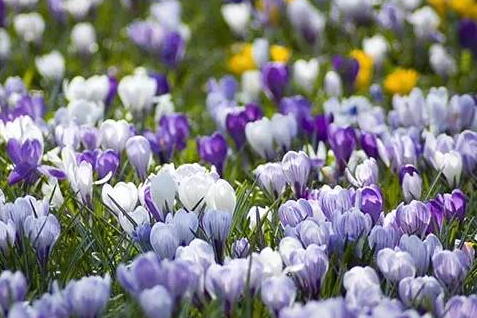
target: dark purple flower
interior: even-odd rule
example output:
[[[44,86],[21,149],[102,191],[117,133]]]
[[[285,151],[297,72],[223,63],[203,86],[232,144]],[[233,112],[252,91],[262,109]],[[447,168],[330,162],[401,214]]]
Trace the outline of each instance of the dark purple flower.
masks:
[[[427,202],[426,205],[431,215],[431,218],[429,226],[427,233],[439,233],[439,232],[442,227],[443,222],[444,218],[444,213],[443,200],[442,195],[438,195],[437,199],[432,199]]]
[[[226,139],[219,132],[215,132],[212,136],[197,137],[197,147],[200,158],[205,161],[215,166],[219,174],[223,174],[224,163],[227,157],[228,147]]]
[[[108,149],[101,153],[97,158],[95,168],[97,172],[100,179],[106,177],[110,172],[114,176],[119,168],[120,160],[119,155],[114,150]]]
[[[0,0],[0,27],[2,27],[4,26],[5,12],[6,11],[5,4],[3,0]]]
[[[350,127],[346,128],[338,128],[334,126],[330,126],[329,136],[328,140],[331,147],[335,155],[338,164],[341,170],[343,170],[348,162],[352,152],[356,149],[357,143],[356,135],[354,128]]]
[[[253,103],[245,105],[245,109],[238,112],[233,111],[227,114],[226,121],[226,127],[227,131],[236,144],[237,149],[241,149],[244,144],[246,140],[245,131],[245,127],[248,122],[252,122],[259,119],[263,116],[262,112],[259,106]]]
[[[81,141],[84,147],[88,150],[92,151],[96,150],[99,146],[99,132],[97,128],[89,126],[84,126],[80,127],[80,135]]]
[[[333,121],[333,116],[332,114],[326,115],[328,114],[320,114],[315,117],[314,125],[316,126],[314,128],[316,132],[317,141],[322,141],[326,142],[328,139],[328,132],[329,126]]]
[[[37,94],[32,96],[28,95],[23,96],[17,103],[15,109],[16,117],[22,115],[26,115],[30,116],[34,120],[42,118],[45,115],[46,109],[45,103],[43,95]]]
[[[312,134],[314,128],[313,118],[311,115],[311,104],[309,100],[301,96],[295,96],[291,97],[287,97],[283,98],[280,102],[280,112],[285,115],[290,113],[293,114],[297,122],[302,129],[306,134]]]
[[[474,55],[477,55],[477,23],[474,21],[469,19],[465,19],[459,22],[458,30],[459,40],[460,44],[465,48],[470,49]]]
[[[185,52],[185,44],[184,40],[179,33],[175,32],[171,32],[166,34],[162,42],[161,47],[161,59],[163,63],[172,68],[176,67],[179,63],[183,57]]]
[[[91,164],[92,167],[96,167],[96,163],[99,153],[98,149],[97,151],[86,150],[81,153],[78,153],[76,156],[76,160],[78,165],[79,164],[83,161],[85,161]]]
[[[105,102],[105,106],[108,107],[113,101],[117,94],[118,81],[115,75],[108,75],[109,85],[108,95],[107,96]]]
[[[329,261],[327,256],[323,249],[316,245],[312,244],[305,249],[298,249],[292,252],[291,255],[290,260],[293,265],[301,266],[301,269],[293,273],[302,289],[310,296],[318,296],[321,289],[321,285],[329,266]]]
[[[44,165],[41,165],[41,157],[43,153],[42,143],[35,139],[27,139],[22,145],[17,139],[10,139],[7,144],[6,150],[14,166],[13,170],[8,177],[8,183],[11,185],[15,184],[23,180],[29,184],[33,183],[38,177],[40,173],[45,174],[60,179],[64,179],[66,176],[64,172],[56,168]]]
[[[340,76],[343,82],[348,89],[354,88],[355,81],[359,71],[359,62],[355,59],[337,55],[333,57],[333,67]]]
[[[384,202],[381,192],[380,188],[376,185],[367,186],[362,188],[358,190],[360,200],[359,205],[360,203],[360,210],[365,213],[370,215],[375,223],[377,222],[383,210]]]
[[[170,92],[170,88],[166,75],[159,73],[150,73],[149,76],[155,80],[157,85],[156,86],[156,95],[161,95],[166,94]]]
[[[269,62],[262,67],[261,73],[262,83],[264,90],[268,97],[278,102],[283,96],[286,87],[289,81],[289,72],[288,68],[285,64],[276,62]]]
[[[189,125],[187,117],[183,114],[177,113],[172,114],[161,117],[159,124],[159,132],[164,131],[164,134],[168,135],[172,142],[174,149],[178,150],[182,150],[186,147],[186,143],[189,136]]]
[[[379,159],[378,149],[376,136],[372,133],[362,132],[360,137],[360,141],[361,147],[366,154],[370,157],[372,157],[376,159]]]

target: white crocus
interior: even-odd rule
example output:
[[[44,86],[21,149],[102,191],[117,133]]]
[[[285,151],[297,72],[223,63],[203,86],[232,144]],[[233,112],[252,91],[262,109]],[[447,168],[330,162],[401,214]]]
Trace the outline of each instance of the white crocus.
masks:
[[[269,44],[267,39],[263,38],[259,38],[254,40],[252,48],[252,53],[255,64],[258,68],[260,68],[269,61]]]
[[[164,115],[168,115],[174,113],[174,103],[173,103],[171,94],[163,94],[155,99],[156,106],[155,111],[155,121],[158,122]]]
[[[44,142],[42,131],[33,120],[30,116],[23,115],[16,118],[12,121],[9,121],[5,123],[2,121],[0,121],[0,137],[7,143],[9,139],[13,138],[23,142],[28,139],[34,139],[39,140],[43,145],[43,140]]]
[[[93,169],[90,163],[85,161],[82,161],[75,170],[75,177],[76,187],[78,191],[78,195],[79,195],[83,203],[88,205],[92,203],[93,189]]]
[[[0,59],[4,59],[10,57],[11,53],[11,42],[10,38],[8,34],[5,29],[0,28]]]
[[[101,144],[104,149],[112,149],[116,151],[121,152],[125,148],[125,144],[132,134],[130,129],[130,125],[127,121],[123,120],[116,121],[109,119],[101,123],[100,130],[100,136]]]
[[[162,168],[155,176],[151,178],[150,189],[151,196],[153,201],[161,211],[171,211],[174,205],[174,201],[177,191],[177,185],[171,172],[170,169]]]
[[[298,131],[297,123],[295,118],[293,114],[289,114],[285,115],[279,113],[275,113],[271,119],[272,128],[273,134],[274,139],[281,148],[286,149],[290,149],[292,141],[296,136]]]
[[[230,184],[230,183],[223,179],[219,179],[210,187],[205,197],[206,207],[208,209],[227,211],[233,213],[235,209],[236,203],[236,196],[235,191]]]
[[[104,184],[102,190],[102,200],[104,204],[108,207],[118,216],[124,212],[127,213],[131,213],[135,208],[137,204],[138,198],[138,191],[134,183],[119,182],[113,187],[109,184]]]
[[[199,211],[203,206],[205,197],[210,188],[215,182],[214,178],[210,175],[202,172],[199,172],[192,175],[183,178],[180,183],[178,187],[178,194],[180,201],[183,205],[188,211]]]
[[[342,82],[340,76],[334,71],[328,71],[325,76],[324,81],[324,89],[327,95],[335,97],[338,97],[342,95]]]
[[[123,230],[130,236],[132,236],[134,231],[138,225],[148,224],[150,221],[149,213],[143,206],[138,206],[134,211],[128,212],[127,216],[123,213],[118,213],[118,220]]]
[[[126,108],[134,113],[140,113],[149,109],[152,104],[156,91],[156,81],[148,76],[145,72],[136,72],[136,74],[126,76],[118,83],[118,94],[123,104]]]
[[[17,34],[21,37],[23,41],[28,42],[39,42],[42,38],[43,33],[45,28],[45,23],[41,15],[35,12],[30,13],[25,13],[17,14],[14,19],[14,28]]]
[[[51,80],[58,81],[62,79],[64,74],[65,68],[65,61],[61,53],[55,50],[50,53],[42,56],[35,59],[35,63],[38,70],[42,77],[46,79]]]
[[[457,68],[455,60],[453,58],[441,44],[434,44],[429,48],[429,53],[430,57],[429,58],[431,66],[435,73],[441,76],[446,77],[454,75],[457,71]]]
[[[376,35],[370,38],[365,38],[363,41],[363,49],[366,54],[372,57],[374,63],[379,66],[382,65],[383,62],[389,49],[389,45],[385,38],[381,35]]]
[[[249,221],[249,226],[250,230],[254,230],[257,225],[258,221],[263,225],[265,218],[270,222],[272,221],[272,214],[269,208],[265,207],[253,206],[249,211],[247,214],[247,218]],[[258,213],[258,217],[257,219],[257,215]]]
[[[42,184],[41,190],[44,197],[50,200],[50,206],[57,208],[61,207],[64,201],[64,197],[63,196],[57,179],[52,177],[50,177],[47,181]]]
[[[88,124],[93,125],[103,118],[104,112],[104,105],[102,102],[98,102],[83,100],[74,100],[69,103],[67,108],[69,117],[69,119],[75,121],[79,125]]]
[[[88,22],[83,22],[75,25],[71,32],[71,41],[74,52],[75,51],[82,54],[91,54],[96,52],[98,48],[98,45],[96,41],[96,32],[92,24]]]
[[[225,21],[229,26],[232,30],[234,32],[239,35],[244,35],[247,27],[250,21],[250,18],[252,13],[252,9],[250,5],[246,2],[240,3],[232,3],[226,4],[221,7],[221,13]]]
[[[423,7],[415,11],[409,16],[408,21],[412,24],[414,29],[414,33],[417,38],[421,40],[428,40],[435,37],[438,33],[438,28],[440,23],[440,19],[438,15],[435,10],[428,6]]]
[[[308,61],[300,59],[295,62],[293,66],[293,77],[296,84],[309,93],[313,90],[315,84],[319,73],[319,63],[317,59],[313,58]]]
[[[105,75],[96,75],[86,79],[80,76],[76,76],[70,81],[65,80],[63,83],[63,90],[66,97],[69,101],[78,100],[85,100],[99,102],[99,101],[104,102],[108,95],[109,91],[109,78]]]
[[[243,73],[241,79],[241,89],[242,87],[241,96],[241,100],[246,103],[258,100],[262,89],[261,79],[261,75],[260,71],[256,70],[248,70]]]
[[[274,151],[273,146],[273,127],[272,122],[267,118],[265,117],[261,119],[253,122],[246,123],[245,130],[246,139],[253,149],[255,151],[264,158],[268,158],[273,156]]]
[[[453,150],[444,154],[440,151],[436,151],[434,158],[438,169],[442,172],[449,184],[452,186],[459,184],[463,165],[462,158],[459,152]]]

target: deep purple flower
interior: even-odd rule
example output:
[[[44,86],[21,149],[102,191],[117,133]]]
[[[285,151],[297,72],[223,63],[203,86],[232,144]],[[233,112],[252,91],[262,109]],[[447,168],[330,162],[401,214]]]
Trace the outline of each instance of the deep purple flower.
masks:
[[[99,131],[97,128],[89,126],[81,126],[80,129],[79,133],[81,141],[85,149],[92,151],[96,150],[99,146]]]
[[[96,151],[86,150],[81,153],[78,153],[76,156],[76,160],[78,165],[79,164],[83,161],[85,161],[91,164],[92,167],[95,167],[96,163],[99,153],[99,151]]]
[[[219,132],[215,132],[212,136],[197,137],[197,147],[200,158],[205,161],[215,166],[219,174],[222,175],[225,161],[227,156],[228,148],[227,142],[225,138]]]
[[[97,172],[100,179],[106,177],[110,172],[114,177],[119,167],[120,163],[120,159],[118,153],[111,149],[109,149],[102,152],[97,158],[95,168]]]
[[[330,126],[329,137],[328,139],[331,147],[335,155],[338,164],[341,170],[343,170],[348,162],[352,152],[356,149],[357,143],[356,135],[354,128],[350,127],[346,128],[339,128],[334,126]]]
[[[285,115],[290,113],[293,114],[297,122],[303,131],[307,134],[312,134],[314,127],[313,118],[311,115],[311,104],[309,100],[302,96],[295,96],[291,97],[287,97],[283,98],[280,102],[280,112]]]
[[[64,172],[51,166],[41,165],[41,158],[43,151],[41,143],[35,139],[27,139],[22,145],[17,139],[10,139],[7,144],[6,150],[14,166],[13,170],[8,177],[8,183],[11,185],[15,184],[23,180],[27,183],[31,184],[37,179],[40,173],[54,177],[58,179],[64,179],[66,176]]]
[[[355,81],[359,71],[359,62],[355,59],[337,55],[333,56],[333,67],[337,73],[338,73],[345,84],[350,90],[354,88]]]
[[[314,128],[316,132],[317,141],[322,141],[326,142],[328,139],[328,134],[329,126],[333,121],[333,115],[331,114],[320,114],[315,117],[314,126]]]
[[[442,195],[438,195],[438,197],[434,199],[429,200],[426,204],[427,208],[431,214],[431,218],[429,226],[427,233],[437,233],[441,230],[444,218],[444,211],[443,200]]]
[[[159,132],[164,131],[164,134],[168,135],[173,144],[174,149],[178,150],[182,150],[186,147],[186,143],[189,136],[189,125],[187,117],[183,114],[179,113],[173,113],[175,114],[166,115],[161,118],[159,124]]]
[[[247,123],[252,122],[259,119],[263,117],[262,111],[259,106],[253,103],[245,105],[245,109],[237,112],[233,111],[228,113],[226,119],[226,127],[227,131],[236,144],[237,149],[241,149],[244,144],[246,140],[245,131],[245,127]]]
[[[285,64],[276,62],[269,62],[263,66],[261,73],[262,83],[264,90],[268,97],[276,101],[278,101],[283,97],[285,89],[289,81],[289,72],[288,68]]]
[[[3,27],[4,25],[4,21],[6,13],[4,12],[6,11],[5,4],[3,0],[0,0],[0,27]]]
[[[14,109],[10,110],[10,114],[11,120],[18,117],[24,115],[30,116],[31,118],[35,120],[39,119],[43,117],[46,111],[45,101],[43,96],[39,94],[29,96],[31,95],[25,95],[20,98],[16,104]]]
[[[376,159],[380,158],[379,157],[378,149],[376,136],[372,133],[362,132],[360,137],[360,141],[361,147],[366,154],[370,157],[372,157]]]
[[[183,58],[185,51],[185,44],[184,40],[179,33],[175,32],[171,32],[166,34],[161,44],[161,58],[162,62],[168,66],[168,67],[175,68]]]
[[[108,107],[113,101],[117,94],[118,81],[115,75],[108,75],[109,84],[109,88],[107,96],[105,102],[105,106]]]
[[[458,30],[459,40],[462,47],[469,49],[472,51],[474,55],[477,55],[477,23],[474,21],[469,19],[465,19],[459,22]]]
[[[150,72],[149,77],[153,78],[156,82],[156,95],[161,95],[166,94],[170,92],[170,86],[167,79],[166,75],[159,73],[151,73]]]
[[[361,188],[357,192],[358,195],[356,196],[360,198],[360,210],[365,213],[370,215],[373,219],[373,223],[377,222],[383,210],[384,204],[382,195],[381,191],[379,187],[375,185],[372,185]]]

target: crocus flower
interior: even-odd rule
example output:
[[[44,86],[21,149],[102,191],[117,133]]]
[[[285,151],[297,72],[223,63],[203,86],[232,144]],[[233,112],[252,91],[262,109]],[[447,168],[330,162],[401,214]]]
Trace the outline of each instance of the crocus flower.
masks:
[[[103,203],[118,216],[120,214],[132,212],[135,208],[137,204],[138,198],[138,191],[136,186],[131,182],[126,183],[124,182],[119,182],[113,187],[107,183],[103,185],[102,192],[101,194]]]
[[[477,23],[470,19],[465,19],[459,22],[458,31],[459,39],[460,43],[463,47],[471,50],[475,56],[477,53]]]
[[[421,235],[426,232],[431,220],[431,215],[425,204],[419,201],[413,200],[408,204],[402,204],[397,208],[396,213],[396,223],[402,232],[406,234],[412,234]]]
[[[210,209],[226,211],[233,214],[236,204],[236,196],[235,191],[228,181],[223,179],[219,179],[210,187],[205,197],[206,209]]]
[[[283,227],[288,226],[295,227],[302,221],[309,217],[313,216],[313,210],[311,206],[306,199],[300,199],[297,201],[290,200],[281,205],[278,211],[278,216]]]
[[[342,214],[337,214],[333,222],[333,227],[335,231],[343,242],[348,241],[356,241],[363,237],[367,235],[371,229],[373,220],[369,214],[365,214],[355,208],[354,208],[347,211]]]
[[[261,119],[253,122],[247,123],[245,127],[245,132],[246,138],[248,142],[255,152],[257,152],[261,157],[269,159],[274,157],[275,153],[273,145],[273,127],[272,122],[267,118],[265,117]]]
[[[27,183],[31,183],[36,180],[40,173],[48,175],[60,179],[64,179],[66,176],[64,172],[56,168],[44,165],[41,165],[41,157],[43,153],[43,147],[39,141],[35,139],[28,139],[21,143],[15,139],[10,139],[7,144],[7,152],[15,167],[8,177],[8,183],[11,185],[15,184],[23,180]]]
[[[190,243],[195,237],[195,232],[196,234],[199,224],[198,217],[196,213],[188,212],[183,209],[181,209],[172,216],[172,214],[168,214],[166,222],[174,226],[176,235],[181,245],[186,245]]]
[[[368,240],[369,245],[372,250],[376,253],[385,248],[393,249],[397,245],[399,237],[399,233],[394,228],[390,226],[386,227],[379,225],[375,225],[372,229],[369,235]]]
[[[414,261],[411,255],[404,251],[397,251],[387,248],[386,248],[379,251],[377,255],[377,263],[379,268],[383,274],[387,279],[393,283],[397,283],[406,277],[414,277],[416,273],[416,269],[414,263]]]
[[[223,174],[224,164],[227,156],[228,148],[227,142],[225,138],[218,132],[217,132],[210,136],[198,137],[197,140],[197,147],[200,158],[205,161],[215,166],[219,174]]]
[[[263,281],[261,285],[261,298],[264,304],[273,312],[277,315],[279,311],[283,308],[291,305],[295,299],[297,291],[292,279],[287,276],[283,275],[276,276],[270,277]]]
[[[292,188],[297,198],[303,197],[305,192],[306,186],[310,172],[311,168],[310,158],[302,151],[298,152],[292,151],[288,151],[284,156],[281,163],[284,176],[287,182]]]
[[[460,285],[463,281],[469,269],[468,264],[462,251],[458,250],[451,251],[447,250],[443,250],[438,252],[433,255],[432,259],[432,263],[435,277],[445,286],[451,291],[456,290]]]
[[[331,114],[318,114],[315,118],[314,124],[314,128],[316,132],[316,135],[317,141],[321,141],[325,142],[328,140],[328,136],[329,126],[333,121],[333,115]]]
[[[321,191],[319,194],[319,199],[322,211],[329,221],[333,221],[335,214],[340,214],[352,208],[351,191],[344,189],[340,186],[335,186],[333,189],[326,185],[322,187]]]
[[[133,75],[128,75],[122,78],[118,85],[118,94],[125,108],[137,115],[141,115],[148,111],[152,104],[152,100],[155,95],[157,87],[156,81],[145,74],[138,72]]]
[[[333,67],[336,72],[340,75],[341,79],[344,83],[348,90],[353,90],[355,83],[359,70],[359,62],[355,59],[337,55],[333,57]]]
[[[178,113],[164,116],[160,119],[159,126],[159,131],[163,130],[166,135],[168,136],[172,143],[173,148],[179,151],[183,150],[186,146],[186,143],[189,136],[189,125],[187,117],[185,115]]]
[[[315,85],[317,77],[318,77],[319,73],[320,66],[318,60],[315,58],[313,58],[308,61],[302,60],[298,60],[294,63],[293,68],[293,78],[295,83],[303,89],[309,93],[311,93]]]
[[[321,34],[324,30],[326,19],[324,15],[309,2],[305,0],[301,0],[297,1],[293,1],[287,5],[287,13],[293,27],[310,45],[316,44],[320,39]]]
[[[306,219],[299,223],[296,228],[296,235],[299,240],[303,246],[307,247],[313,244],[322,247],[328,247],[330,240],[332,230],[329,222],[319,222],[311,218],[310,219]]]
[[[362,132],[360,137],[360,141],[361,147],[368,156],[376,159],[380,158],[378,153],[376,136],[374,134],[370,133]]]
[[[269,62],[263,66],[261,73],[262,73],[262,85],[267,95],[273,100],[278,101],[283,97],[285,89],[289,81],[289,74],[288,67],[284,64],[277,62]]]
[[[58,239],[60,234],[61,228],[59,221],[53,214],[49,214],[45,216],[40,214],[38,217],[33,216],[29,216],[25,219],[24,228],[24,233],[29,239],[37,254],[38,259],[43,268],[45,269],[53,247]]]
[[[96,52],[98,48],[96,37],[96,31],[94,27],[91,23],[87,22],[80,22],[73,26],[71,33],[71,41],[74,51],[82,55],[86,55],[87,56]]]
[[[295,96],[291,97],[286,97],[281,100],[279,105],[280,107],[280,112],[283,114],[292,114],[295,118],[298,125],[301,129],[305,133],[311,134],[314,129],[313,122],[313,118],[311,115],[311,104],[308,99],[301,96]]]
[[[379,172],[376,160],[373,158],[369,158],[358,164],[356,166],[352,159],[346,168],[345,173],[347,178],[350,183],[357,187],[363,186],[367,186],[377,184],[378,180],[378,172]]]
[[[132,134],[130,128],[130,124],[124,120],[115,121],[110,119],[107,119],[101,124],[100,129],[100,138],[102,147],[106,149],[110,149],[114,150],[119,153],[125,148],[125,144]]]
[[[74,280],[69,282],[64,291],[71,307],[71,314],[80,318],[89,318],[98,317],[106,307],[110,297],[111,289],[111,278],[107,273],[104,277],[98,276],[92,276],[84,277],[76,281]]]
[[[129,162],[131,163],[140,179],[143,180],[145,179],[151,158],[151,148],[149,142],[145,137],[138,135],[139,136],[134,136],[128,139],[125,145],[125,149],[128,157]]]
[[[210,175],[203,172],[197,172],[183,178],[180,182],[178,188],[178,196],[180,201],[183,205],[188,211],[200,211],[205,204],[204,199],[212,185],[217,181]]]
[[[98,177],[101,179],[105,178],[110,173],[112,177],[115,175],[118,169],[120,164],[120,160],[119,156],[116,151],[111,149],[107,149],[98,156],[96,160],[95,169],[98,173]]]
[[[165,212],[172,212],[174,204],[174,199],[177,192],[177,185],[170,171],[166,169],[161,169],[155,176],[151,178],[150,190],[150,194],[153,201],[159,210]]]
[[[241,260],[231,260],[228,264],[223,266],[215,264],[208,269],[206,273],[206,287],[209,293],[225,302],[224,304],[226,312],[230,311],[233,305],[238,299],[245,289],[245,281],[243,278],[243,274],[242,270],[237,270],[235,263]]]
[[[477,295],[471,295],[469,296],[454,296],[448,300],[447,304],[445,305],[444,314],[443,318],[462,317],[471,317],[476,314],[477,302]]]
[[[382,195],[381,191],[379,187],[375,185],[371,185],[358,189],[356,197],[356,200],[359,200],[359,207],[362,212],[371,216],[373,220],[373,224],[377,222],[383,210],[384,204]]]
[[[467,199],[462,191],[458,189],[454,189],[451,194],[443,194],[442,196],[444,211],[444,217],[448,220],[458,219],[461,223],[464,219],[466,212]]]
[[[344,169],[351,155],[352,151],[356,148],[357,142],[355,133],[354,128],[350,127],[346,128],[339,128],[332,126],[329,132],[329,136],[328,140],[337,160],[337,163],[341,170]]]
[[[136,232],[138,230],[144,229],[143,225],[149,225],[150,219],[149,213],[143,206],[138,206],[132,211],[127,213],[122,213],[118,214],[118,220],[121,227],[130,237],[134,237],[139,238]]]
[[[290,149],[292,141],[296,136],[298,132],[297,122],[293,114],[289,114],[285,115],[279,113],[275,113],[271,119],[271,123],[273,138],[278,146],[284,151],[286,151]]]
[[[286,184],[286,181],[282,165],[279,163],[267,163],[257,167],[254,171],[254,175],[257,177],[259,185],[270,195],[276,198],[284,192]]]
[[[26,297],[28,291],[26,279],[22,273],[18,271],[14,273],[8,270],[4,270],[0,275],[0,284],[1,288],[0,301],[0,308],[4,316],[7,316],[9,310],[14,303],[24,301]]]
[[[173,306],[173,300],[170,295],[168,291],[162,285],[157,285],[152,288],[145,290],[139,295],[139,302],[144,313],[150,318],[170,318],[172,314]]]
[[[405,234],[400,238],[399,247],[400,249],[409,253],[412,257],[414,261],[416,269],[416,274],[419,276],[425,275],[427,273],[431,257],[434,252],[431,243],[428,243],[428,241],[423,241],[415,235],[410,235]]]
[[[159,278],[162,274],[160,265],[160,261],[157,255],[153,252],[147,252],[138,256],[127,266],[123,264],[119,265],[116,272],[117,278],[121,286],[128,292],[135,296],[140,295],[142,291],[149,289],[159,284],[160,279]]]
[[[402,189],[406,202],[409,202],[414,199],[420,199],[422,187],[422,179],[418,170],[414,166],[410,165],[406,165],[400,168],[399,177]]]
[[[242,238],[240,239],[235,241],[232,245],[232,257],[235,258],[243,258],[249,255],[250,251],[250,244],[246,238]]]
[[[444,290],[438,281],[433,276],[424,276],[415,278],[409,277],[404,278],[399,284],[398,291],[399,289],[399,296],[401,300],[407,306],[419,307],[422,310],[434,311],[439,309],[439,301],[442,302]]]
[[[185,51],[185,41],[179,33],[175,32],[171,32],[166,34],[162,40],[161,47],[161,60],[167,67],[173,68],[177,66],[182,59],[184,55]]]
[[[5,4],[3,0],[0,0],[0,27],[4,27],[5,12],[6,11]]]
[[[229,211],[213,210],[209,210],[204,213],[202,220],[202,226],[207,236],[215,248],[216,254],[219,261],[222,260],[223,254],[222,256],[224,245],[228,237],[231,226],[232,220],[232,215]]]
[[[172,259],[176,252],[176,250],[180,243],[176,233],[174,225],[159,222],[155,223],[151,230],[150,237],[150,242],[152,247],[158,256],[162,259]]]

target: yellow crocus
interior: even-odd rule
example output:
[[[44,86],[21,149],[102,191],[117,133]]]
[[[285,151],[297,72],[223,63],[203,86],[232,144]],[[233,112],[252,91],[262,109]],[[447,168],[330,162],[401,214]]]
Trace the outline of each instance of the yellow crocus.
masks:
[[[240,75],[244,72],[248,70],[252,70],[256,68],[256,65],[253,58],[253,48],[252,44],[247,43],[243,44],[236,45],[233,49],[235,52],[231,57],[228,62],[228,67],[234,74]]]
[[[291,50],[283,46],[277,45],[272,45],[270,48],[270,52],[271,58],[273,61],[278,62],[287,63],[290,58],[291,54]]]
[[[409,93],[416,85],[420,76],[418,72],[412,69],[407,69],[399,68],[393,72],[386,77],[384,81],[384,87],[386,91],[393,94],[397,94],[404,95]]]
[[[477,19],[477,1],[473,0],[448,0],[448,4],[450,8],[461,16],[464,17],[468,18]]]
[[[359,71],[356,80],[356,85],[359,90],[364,90],[368,88],[372,78],[373,74],[373,61],[372,57],[361,50],[354,50],[350,52],[350,56],[358,61],[359,65]]]

